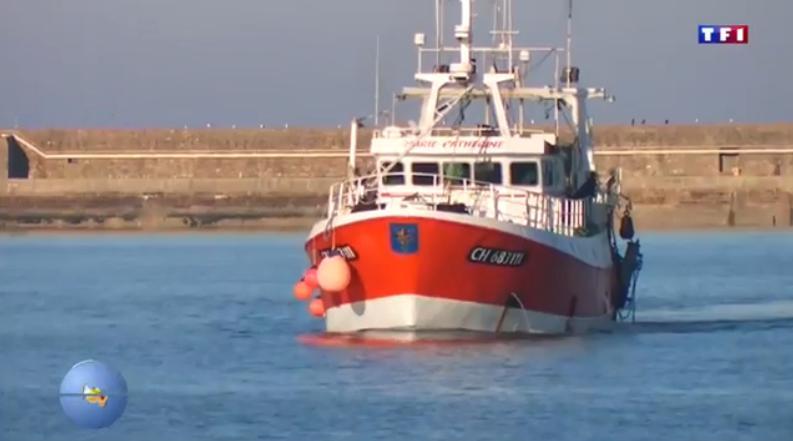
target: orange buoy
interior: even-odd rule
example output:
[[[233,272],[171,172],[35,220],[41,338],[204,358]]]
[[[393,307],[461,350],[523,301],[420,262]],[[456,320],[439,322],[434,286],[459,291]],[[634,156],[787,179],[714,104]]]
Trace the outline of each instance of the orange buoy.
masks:
[[[347,288],[351,279],[351,271],[346,259],[340,256],[333,256],[325,258],[321,261],[317,270],[317,278],[319,286],[322,290],[329,292],[340,292]]]
[[[310,268],[305,271],[303,278],[303,281],[313,288],[317,288],[319,285],[318,280],[317,269],[313,268]]]
[[[313,291],[313,288],[306,283],[307,282],[301,280],[294,285],[293,292],[295,298],[300,301],[305,301],[310,299]]]
[[[311,315],[317,318],[322,318],[325,314],[325,308],[322,299],[316,298],[309,303],[308,308]]]

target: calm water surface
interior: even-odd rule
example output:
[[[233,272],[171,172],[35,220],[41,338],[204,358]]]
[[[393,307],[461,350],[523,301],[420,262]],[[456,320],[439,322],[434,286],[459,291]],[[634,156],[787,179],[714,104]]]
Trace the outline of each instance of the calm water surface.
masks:
[[[793,233],[676,233],[644,236],[646,263],[640,282],[640,323],[605,334],[561,338],[424,344],[392,347],[318,347],[299,343],[298,336],[319,333],[323,327],[291,298],[291,285],[304,267],[300,235],[100,235],[0,237],[0,440],[200,440],[204,439],[365,440],[694,440],[793,440]],[[57,396],[60,379],[76,361],[94,357],[118,367],[127,378],[131,397],[125,414],[112,428],[93,433],[76,429],[61,413]]]

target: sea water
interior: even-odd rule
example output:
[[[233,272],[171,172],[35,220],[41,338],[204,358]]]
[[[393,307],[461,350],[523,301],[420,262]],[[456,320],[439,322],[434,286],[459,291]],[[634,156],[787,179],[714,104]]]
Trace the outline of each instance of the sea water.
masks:
[[[644,235],[645,266],[639,281],[637,324],[620,326],[615,332],[570,337],[472,341],[468,340],[386,346],[317,346],[304,344],[302,336],[321,335],[322,323],[308,316],[304,305],[292,300],[291,287],[305,266],[301,235],[256,234],[234,235],[40,235],[0,237],[0,440],[288,440],[609,440],[743,440],[793,440],[793,233],[671,233]],[[73,364],[92,357],[118,368],[128,380],[129,399],[125,415],[110,428],[95,432],[78,429],[59,410],[59,382]]]

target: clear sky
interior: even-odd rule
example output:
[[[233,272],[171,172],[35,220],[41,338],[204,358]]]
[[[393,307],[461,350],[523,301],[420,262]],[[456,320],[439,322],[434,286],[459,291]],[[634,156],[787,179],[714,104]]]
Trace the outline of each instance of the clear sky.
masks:
[[[434,0],[0,0],[0,127],[169,127],[282,125],[303,126],[333,126],[346,123],[352,116],[372,114],[375,39],[381,35],[384,108],[389,107],[391,93],[412,84],[415,66],[414,31],[432,33]],[[793,0],[576,0],[574,62],[582,67],[583,83],[605,87],[617,96],[617,103],[593,105],[591,111],[596,123],[625,123],[634,118],[657,122],[667,118],[674,122],[722,122],[732,118],[737,122],[793,122]],[[522,32],[519,41],[530,45],[563,45],[567,0],[516,0],[516,25]],[[697,24],[750,24],[749,46],[698,46]],[[475,1],[483,22],[488,21],[493,0]],[[479,32],[477,43],[488,43],[489,36]]]

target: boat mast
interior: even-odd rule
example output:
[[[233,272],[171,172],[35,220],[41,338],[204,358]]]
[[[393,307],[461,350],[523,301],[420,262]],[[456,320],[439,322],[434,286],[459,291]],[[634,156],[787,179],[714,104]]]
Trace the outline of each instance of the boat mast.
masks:
[[[572,34],[573,30],[572,26],[573,0],[569,0],[568,7],[567,28],[566,51],[566,63],[567,67],[566,82],[566,87],[570,88],[571,84],[571,78],[572,56]]]
[[[449,64],[445,72],[441,72],[439,64],[433,73],[421,73],[421,47],[424,41],[423,34],[416,34],[416,43],[419,48],[419,72],[416,76],[416,80],[430,84],[430,91],[423,103],[419,128],[420,133],[429,133],[432,129],[448,112],[452,108],[463,99],[468,90],[472,89],[471,83],[475,70],[471,57],[472,49],[472,0],[460,0],[461,6],[461,23],[454,26],[454,35],[459,44],[459,50],[460,58],[458,62]],[[454,84],[458,87],[463,87],[464,91],[457,97],[442,104],[439,109],[440,89],[449,84]],[[443,12],[442,3],[436,3],[441,18],[437,22],[442,22]],[[436,36],[438,43],[442,44],[440,37]],[[437,51],[443,51],[442,47]]]
[[[453,73],[462,72],[469,74],[472,72],[471,59],[471,48],[473,39],[472,32],[472,0],[460,0],[461,4],[461,24],[455,26],[455,36],[458,40],[460,44],[460,63],[452,68]]]
[[[439,66],[441,63],[441,50],[443,43],[442,29],[443,23],[444,8],[443,4],[443,0],[435,0],[435,7],[436,23],[435,21],[436,28],[435,32],[436,40],[436,66]]]
[[[379,127],[380,103],[379,104],[381,92],[380,94],[380,36],[378,35],[376,39],[376,55],[375,78],[375,86],[374,109],[374,126]]]

